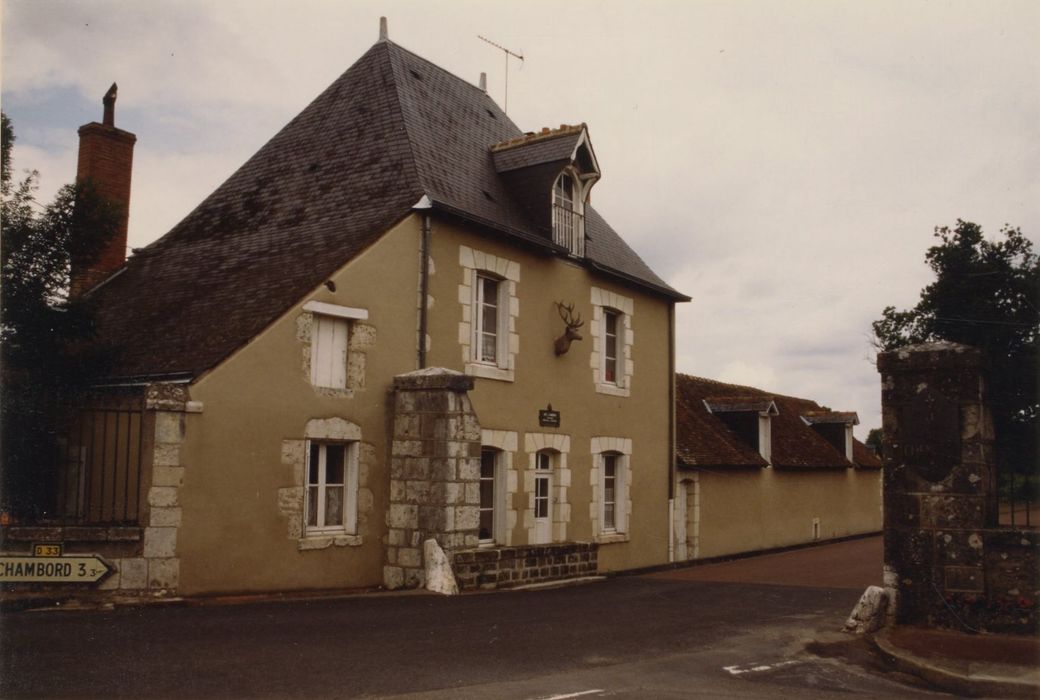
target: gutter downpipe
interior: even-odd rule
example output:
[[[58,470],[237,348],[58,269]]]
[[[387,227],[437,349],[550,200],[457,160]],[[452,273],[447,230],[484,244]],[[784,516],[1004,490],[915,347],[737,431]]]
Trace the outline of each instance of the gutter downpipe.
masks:
[[[669,392],[668,405],[669,409],[668,448],[669,459],[668,480],[668,562],[672,564],[675,560],[675,545],[674,541],[675,531],[674,496],[675,468],[675,419],[676,415],[675,408],[675,301],[669,301],[668,308],[668,327],[669,341],[668,382]]]
[[[418,354],[417,359],[418,369],[426,369],[426,345],[428,317],[429,261],[429,250],[431,231],[431,218],[428,212],[422,214],[422,220],[420,249],[420,292],[418,342]]]

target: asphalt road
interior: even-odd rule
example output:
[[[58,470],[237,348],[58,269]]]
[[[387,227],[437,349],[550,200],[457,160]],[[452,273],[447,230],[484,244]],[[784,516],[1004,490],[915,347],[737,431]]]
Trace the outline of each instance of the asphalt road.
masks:
[[[566,588],[442,597],[429,595],[376,595],[308,601],[6,614],[0,625],[0,693],[2,697],[117,697],[138,698],[319,697],[514,698],[615,697],[790,697],[920,697],[928,691],[904,685],[905,678],[882,672],[864,646],[836,632],[860,594],[853,588],[700,580],[660,574],[617,578]],[[810,565],[824,571],[841,553],[816,547]],[[761,571],[784,569],[783,559],[759,557]],[[804,646],[815,639],[829,659],[808,653]],[[747,566],[743,561],[717,567]]]

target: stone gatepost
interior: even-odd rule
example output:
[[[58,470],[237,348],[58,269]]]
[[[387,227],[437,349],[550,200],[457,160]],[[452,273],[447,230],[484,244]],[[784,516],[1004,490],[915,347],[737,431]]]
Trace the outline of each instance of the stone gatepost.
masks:
[[[949,615],[949,600],[961,593],[986,597],[984,529],[997,523],[996,474],[991,417],[984,401],[983,356],[978,350],[959,344],[941,342],[914,346],[879,354],[877,364],[881,374],[884,444],[884,522],[885,586],[891,602],[889,609],[896,623],[955,626]]]
[[[433,537],[447,552],[477,546],[479,516],[480,426],[467,393],[473,386],[473,379],[461,373],[442,368],[430,368],[395,376],[392,392],[392,440],[390,454],[389,507],[387,513],[386,557],[384,565],[384,585],[390,589],[424,586],[423,541]]]

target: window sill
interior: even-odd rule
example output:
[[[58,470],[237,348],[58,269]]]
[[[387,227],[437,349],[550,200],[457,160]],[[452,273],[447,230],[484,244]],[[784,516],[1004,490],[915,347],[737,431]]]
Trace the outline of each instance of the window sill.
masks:
[[[502,381],[514,382],[514,370],[510,369],[505,369],[495,366],[470,362],[465,364],[465,374],[471,376]]]
[[[351,546],[359,546],[363,544],[363,539],[361,535],[357,535],[340,534],[338,535],[324,535],[308,536],[298,540],[298,551],[320,550],[328,548],[334,545],[338,547]]]
[[[598,393],[614,396],[625,397],[630,397],[630,390],[626,387],[620,387],[613,384],[597,383],[594,390]]]
[[[347,388],[342,388],[318,386],[312,384],[312,388],[314,389],[316,395],[331,398],[354,398],[354,390]]]
[[[629,542],[630,538],[628,533],[621,533],[616,532],[612,533],[600,534],[596,539],[596,542],[600,544],[607,544]]]

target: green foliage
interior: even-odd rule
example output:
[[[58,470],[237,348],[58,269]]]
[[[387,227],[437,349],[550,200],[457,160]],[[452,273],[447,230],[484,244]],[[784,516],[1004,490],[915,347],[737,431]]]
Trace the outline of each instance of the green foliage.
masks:
[[[9,119],[2,115],[2,225],[0,229],[0,358],[3,384],[0,452],[3,462],[2,499],[4,509],[36,513],[46,505],[46,494],[54,460],[56,418],[103,368],[103,355],[88,343],[93,334],[91,306],[88,299],[70,299],[68,292],[72,261],[86,265],[94,262],[118,227],[121,215],[120,208],[102,199],[90,182],[63,186],[51,204],[42,207],[35,199],[38,174],[30,171],[21,182],[12,182],[10,150],[15,137]]]
[[[882,455],[883,433],[881,428],[874,428],[869,431],[864,444],[873,449],[876,455],[881,459]]]
[[[1017,227],[1003,226],[1000,240],[988,241],[979,225],[959,219],[953,228],[939,227],[934,230],[939,243],[928,249],[925,258],[937,278],[922,290],[919,302],[912,309],[899,311],[890,305],[883,310],[881,318],[872,324],[876,348],[888,351],[905,345],[945,340],[981,348],[988,358],[988,385],[997,436],[998,463],[1002,469],[1026,473],[1037,471],[1037,431],[1040,420],[1037,386],[1040,333],[1040,264],[1029,239]]]

